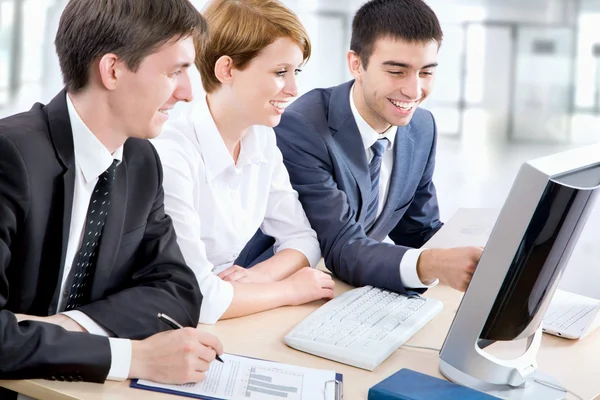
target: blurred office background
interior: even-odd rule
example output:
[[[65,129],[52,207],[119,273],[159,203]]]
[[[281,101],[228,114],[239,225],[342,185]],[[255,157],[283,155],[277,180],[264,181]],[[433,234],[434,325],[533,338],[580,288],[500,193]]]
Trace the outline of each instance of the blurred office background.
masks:
[[[438,188],[442,218],[448,220],[458,207],[501,207],[521,163],[528,159],[600,141],[600,0],[427,0],[440,18],[445,36],[440,52],[436,86],[432,95],[423,105],[435,114],[440,135],[435,182]],[[0,116],[28,109],[34,101],[48,102],[63,85],[53,43],[60,13],[68,0],[0,0]],[[299,79],[300,94],[316,87],[332,86],[350,79],[345,59],[349,44],[352,15],[364,0],[283,0],[299,15],[313,40],[314,52]],[[587,264],[587,268],[570,268],[564,282],[580,285],[587,275],[589,284],[582,291],[600,297],[600,293],[589,274],[600,278],[600,272],[590,272],[592,264],[600,271],[600,245],[597,225],[600,221],[600,206],[596,208],[583,234],[572,264]],[[208,0],[191,0],[198,8],[202,8]],[[199,91],[199,79],[196,73],[193,81]]]

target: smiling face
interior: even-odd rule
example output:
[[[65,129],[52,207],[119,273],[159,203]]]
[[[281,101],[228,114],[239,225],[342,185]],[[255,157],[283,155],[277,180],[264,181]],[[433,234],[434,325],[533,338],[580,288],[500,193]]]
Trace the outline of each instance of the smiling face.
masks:
[[[112,96],[111,101],[112,108],[128,137],[147,138],[157,137],[168,118],[168,112],[178,101],[191,101],[192,97],[191,83],[188,74],[188,67],[193,64],[195,53],[193,41],[191,37],[181,39],[173,39],[163,45],[155,52],[145,57],[135,72],[125,68],[119,68],[120,74],[117,87]]]
[[[434,73],[437,65],[438,43],[434,41],[409,43],[400,39],[380,38],[376,42],[372,53],[365,68],[357,54],[351,51],[348,55],[348,61],[351,72],[356,81],[353,98],[358,110],[367,123],[378,132],[384,132],[390,125],[397,126],[404,126],[409,123],[417,106],[425,100],[432,90],[434,81]]]
[[[297,96],[298,92],[296,82],[296,77],[304,60],[301,48],[289,38],[280,38],[266,47],[242,70],[232,69],[231,90],[232,94],[230,101],[235,104],[239,118],[243,118],[247,125],[262,125],[272,127],[278,125],[284,110],[291,99]]]

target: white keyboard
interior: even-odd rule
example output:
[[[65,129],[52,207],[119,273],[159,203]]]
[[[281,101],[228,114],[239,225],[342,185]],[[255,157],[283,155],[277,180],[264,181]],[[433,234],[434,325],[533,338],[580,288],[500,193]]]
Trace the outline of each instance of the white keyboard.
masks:
[[[593,311],[598,306],[594,305],[588,305],[582,304],[576,305],[570,304],[568,305],[563,305],[554,307],[550,306],[543,320],[544,327],[545,329],[560,330],[567,329]]]
[[[292,329],[284,338],[286,344],[299,350],[336,361],[371,371],[388,357],[442,310],[443,304],[438,300],[416,296],[407,296],[369,286],[351,290],[331,300],[312,313]]]

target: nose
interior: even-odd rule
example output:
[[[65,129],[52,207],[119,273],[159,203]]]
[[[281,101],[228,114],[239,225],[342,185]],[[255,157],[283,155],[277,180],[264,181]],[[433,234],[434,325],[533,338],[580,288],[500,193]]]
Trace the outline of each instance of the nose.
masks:
[[[286,78],[284,89],[283,87],[284,92],[292,97],[296,97],[298,95],[298,91],[296,79],[297,79],[296,75],[292,74],[289,74],[289,78],[287,80]]]
[[[403,86],[401,90],[402,94],[412,100],[418,100],[421,96],[422,88],[421,81],[420,77],[416,74],[411,74],[404,82]]]
[[[186,71],[180,75],[178,80],[177,85],[173,94],[173,97],[178,101],[191,102],[193,98],[192,88],[191,81],[189,76]]]

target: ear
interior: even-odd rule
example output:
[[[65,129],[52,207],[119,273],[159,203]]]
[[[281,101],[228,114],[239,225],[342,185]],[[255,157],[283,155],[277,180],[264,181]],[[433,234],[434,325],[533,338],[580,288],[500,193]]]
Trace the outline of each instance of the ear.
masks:
[[[231,82],[233,78],[232,69],[233,71],[233,60],[228,56],[222,56],[216,61],[214,69],[215,76],[222,84]]]
[[[99,62],[98,68],[99,74],[100,79],[104,87],[109,90],[114,90],[116,87],[118,78],[122,72],[121,70],[126,67],[120,60],[117,55],[111,53],[103,55]]]
[[[362,66],[362,62],[358,54],[351,50],[347,54],[347,59],[349,70],[352,75],[356,80],[360,80],[363,70]]]

